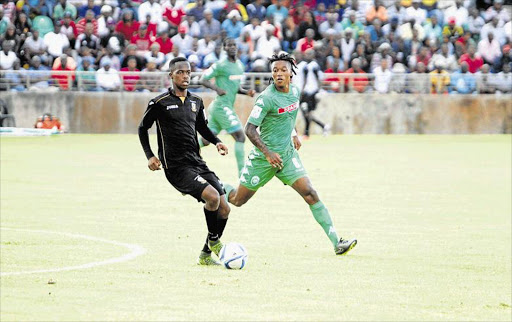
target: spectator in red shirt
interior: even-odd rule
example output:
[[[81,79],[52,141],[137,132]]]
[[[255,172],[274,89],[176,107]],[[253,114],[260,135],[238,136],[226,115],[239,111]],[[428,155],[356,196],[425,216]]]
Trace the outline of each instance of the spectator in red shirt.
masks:
[[[315,31],[312,29],[307,29],[305,33],[305,37],[298,40],[297,45],[297,49],[304,53],[307,49],[315,47],[314,46],[314,41]]]
[[[465,62],[468,64],[470,73],[475,73],[482,67],[483,63],[483,59],[475,54],[476,52],[476,48],[473,44],[468,47],[468,52],[464,54],[460,57],[459,63]]]
[[[368,78],[365,72],[360,67],[361,62],[358,57],[352,60],[352,67],[345,72],[348,74],[360,74],[358,75],[354,75],[350,77],[345,77],[345,83],[346,91],[364,93],[366,90],[369,83]]]
[[[149,49],[151,44],[151,41],[148,34],[146,25],[142,25],[139,29],[137,34],[132,37],[130,41],[130,43],[135,44],[137,47],[137,55],[141,56],[145,54]]]
[[[173,35],[177,33],[177,31],[178,27],[186,13],[185,12],[181,7],[177,7],[176,4],[176,0],[170,0],[170,6],[167,6],[163,14],[163,17],[164,21],[168,22],[170,31]]]
[[[70,12],[65,12],[62,20],[61,23],[60,33],[64,34],[67,36],[71,46],[73,47],[74,45],[75,40],[78,35],[78,31],[77,27],[75,23],[72,19],[72,16]]]
[[[325,74],[324,83],[328,85],[329,85],[329,90],[335,92],[339,92],[340,90],[340,85],[342,84],[342,80],[340,76],[336,74],[343,73],[342,69],[339,64],[340,60],[333,60],[331,65],[330,63],[328,67],[324,72]]]
[[[135,74],[132,74],[128,75],[122,75],[123,85],[124,83],[124,89],[127,91],[134,91],[137,89],[137,85],[140,79],[140,76]],[[136,68],[137,65],[137,61],[135,57],[129,57],[127,63],[127,67],[121,68],[120,72],[129,72],[133,73],[140,72],[140,70]]]
[[[162,32],[160,36],[154,41],[160,45],[160,51],[164,54],[166,55],[172,51],[173,45],[173,44],[170,38],[169,39],[169,34],[166,32]]]
[[[116,26],[115,31],[118,32],[123,35],[126,40],[131,40],[131,39],[135,33],[139,30],[140,24],[139,22],[134,20],[133,17],[133,12],[129,10],[127,10],[123,12],[122,20],[118,22]]]
[[[61,90],[68,90],[72,84],[75,79],[75,74],[73,73],[72,72],[71,79],[68,78],[68,73],[61,73],[61,71],[74,71],[74,69],[67,65],[67,61],[68,57],[65,53],[60,56],[60,64],[56,67],[52,68],[52,78],[55,79]]]
[[[37,118],[36,125],[35,123],[34,128],[43,129],[54,129],[54,128],[60,131],[64,131],[64,127],[61,123],[59,118],[49,113],[45,113],[45,114]]]
[[[93,26],[93,34],[98,37],[98,23],[97,19],[95,19],[94,15],[94,11],[90,10],[87,10],[86,15],[86,16],[78,21],[76,25],[77,29],[78,35],[84,33],[86,24],[90,22]]]

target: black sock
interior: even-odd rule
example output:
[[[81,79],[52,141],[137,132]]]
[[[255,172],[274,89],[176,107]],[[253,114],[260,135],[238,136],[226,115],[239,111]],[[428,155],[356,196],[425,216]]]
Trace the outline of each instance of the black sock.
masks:
[[[204,208],[204,211],[208,229],[208,239],[212,241],[215,241],[219,239],[219,234],[218,221],[217,216],[218,218],[218,209],[214,211],[206,210],[208,209]]]
[[[211,250],[209,249],[208,242],[208,237],[207,237],[204,245],[202,251],[206,253],[211,253]]]
[[[228,219],[229,218],[224,219],[220,218],[217,219],[218,230],[219,238],[221,238],[223,234],[223,232],[226,226]]]

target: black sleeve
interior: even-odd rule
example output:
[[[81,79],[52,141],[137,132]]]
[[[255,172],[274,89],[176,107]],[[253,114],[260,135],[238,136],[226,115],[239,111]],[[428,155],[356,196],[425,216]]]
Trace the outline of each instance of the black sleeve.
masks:
[[[150,146],[148,130],[151,128],[156,119],[156,104],[151,100],[148,105],[147,109],[139,125],[138,129],[138,133],[140,142],[148,160],[154,156]]]
[[[196,131],[200,133],[203,138],[210,142],[214,144],[221,142],[213,132],[208,128],[207,123],[204,107],[202,100],[201,99],[200,107],[196,120]]]

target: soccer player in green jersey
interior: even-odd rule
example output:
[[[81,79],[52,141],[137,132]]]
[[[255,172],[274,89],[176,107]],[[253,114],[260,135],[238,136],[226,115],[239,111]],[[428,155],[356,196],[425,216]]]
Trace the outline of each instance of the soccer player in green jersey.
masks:
[[[273,55],[270,60],[273,84],[269,86],[258,96],[245,128],[245,133],[254,146],[247,159],[240,178],[240,182],[237,190],[225,183],[226,197],[230,203],[238,207],[244,204],[263,186],[275,176],[279,178],[283,183],[290,186],[300,194],[309,206],[315,219],[322,227],[332,244],[337,255],[347,254],[357,243],[356,239],[346,240],[338,237],[337,233],[328,210],[320,200],[309,179],[298,154],[301,144],[295,129],[295,124],[299,106],[300,92],[297,86],[291,83],[291,79],[296,67],[294,58],[286,53]],[[259,126],[260,132],[256,131]]]
[[[253,97],[256,91],[252,90],[246,90],[241,87],[241,82],[244,72],[244,67],[241,61],[237,59],[238,48],[235,40],[231,38],[225,38],[223,47],[228,56],[213,64],[204,73],[201,79],[201,84],[208,88],[215,90],[218,95],[210,105],[208,109],[209,117],[208,126],[213,133],[218,134],[223,129],[235,139],[235,154],[239,175],[244,165],[244,147],[245,137],[241,122],[234,109],[234,104],[237,93],[243,94]],[[205,147],[210,143],[203,138],[202,142]],[[215,84],[209,80],[215,77]]]

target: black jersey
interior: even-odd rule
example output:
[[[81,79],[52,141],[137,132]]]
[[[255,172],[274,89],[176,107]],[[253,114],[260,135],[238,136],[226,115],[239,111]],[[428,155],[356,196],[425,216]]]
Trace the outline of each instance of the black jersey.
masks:
[[[140,141],[147,158],[149,159],[154,156],[150,146],[148,131],[155,122],[157,127],[158,151],[159,158],[164,168],[166,169],[188,165],[204,165],[205,163],[201,157],[199,152],[200,148],[197,136],[197,131],[207,140],[214,144],[221,142],[211,131],[207,126],[207,122],[202,99],[188,91],[186,96],[184,102],[170,89],[165,93],[160,95],[150,101],[138,129]]]

